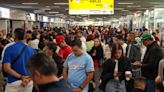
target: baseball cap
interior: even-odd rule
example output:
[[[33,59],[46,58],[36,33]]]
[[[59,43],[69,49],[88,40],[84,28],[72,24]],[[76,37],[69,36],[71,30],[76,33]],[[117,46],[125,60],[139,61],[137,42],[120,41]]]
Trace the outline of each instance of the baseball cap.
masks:
[[[56,44],[58,44],[64,40],[65,40],[65,37],[61,35],[60,35],[55,38],[56,40]]]
[[[147,33],[145,33],[141,35],[141,41],[138,43],[141,43],[145,40],[151,38],[151,35]]]

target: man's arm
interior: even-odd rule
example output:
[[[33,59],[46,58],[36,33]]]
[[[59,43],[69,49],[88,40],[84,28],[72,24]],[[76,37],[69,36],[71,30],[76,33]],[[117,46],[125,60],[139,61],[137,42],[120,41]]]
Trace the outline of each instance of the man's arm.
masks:
[[[5,72],[19,79],[20,78],[21,78],[21,80],[28,78],[30,77],[28,76],[24,76],[22,75],[17,73],[15,70],[11,69],[11,63],[5,63],[3,64]],[[22,76],[22,79],[21,77]]]
[[[79,92],[83,89],[80,89],[83,88],[86,86],[93,77],[93,71],[91,72],[87,72],[87,77],[84,82],[83,82],[81,86],[80,85],[81,88],[78,88],[74,89],[75,92]]]
[[[68,67],[67,69],[64,65],[63,72],[63,76],[65,79],[68,85],[69,85],[67,78],[68,76]]]

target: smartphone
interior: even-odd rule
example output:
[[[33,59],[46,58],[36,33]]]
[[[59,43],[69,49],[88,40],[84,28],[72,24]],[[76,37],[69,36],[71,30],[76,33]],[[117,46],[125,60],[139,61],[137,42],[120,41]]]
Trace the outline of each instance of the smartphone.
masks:
[[[132,66],[134,63],[131,63]]]
[[[121,74],[121,72],[117,72],[117,74]]]

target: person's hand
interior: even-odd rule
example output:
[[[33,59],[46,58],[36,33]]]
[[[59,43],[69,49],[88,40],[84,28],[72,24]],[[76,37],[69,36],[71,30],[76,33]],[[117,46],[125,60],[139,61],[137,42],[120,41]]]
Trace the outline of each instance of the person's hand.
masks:
[[[141,66],[141,62],[137,61],[133,64],[133,66],[140,67]]]
[[[161,82],[161,76],[157,76],[155,79],[156,84],[157,82]]]
[[[114,77],[118,77],[122,75],[120,74],[114,73],[113,75]]]
[[[92,56],[93,56],[97,55],[93,53]]]
[[[81,90],[81,88],[77,88],[73,90],[76,92],[80,92]]]
[[[24,88],[27,84],[28,86],[28,83],[32,80],[27,79],[23,79],[22,82],[21,86],[22,85]]]
[[[23,74],[21,80],[23,81],[25,79],[30,79],[30,77],[28,76],[23,76]]]
[[[2,50],[5,46],[3,45],[1,45]]]

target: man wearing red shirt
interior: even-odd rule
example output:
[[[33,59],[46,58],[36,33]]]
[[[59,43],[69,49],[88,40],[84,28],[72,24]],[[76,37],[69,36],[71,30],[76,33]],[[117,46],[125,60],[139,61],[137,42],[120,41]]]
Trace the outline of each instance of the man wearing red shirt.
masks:
[[[108,40],[107,42],[108,38],[108,29],[106,27],[104,34],[104,38],[106,42],[106,44],[108,44]]]
[[[64,63],[66,59],[71,52],[72,54],[72,50],[70,46],[66,44],[65,39],[65,37],[61,35],[58,36],[54,39],[56,39],[56,43],[60,48],[59,52],[58,53],[58,54],[62,59]]]

